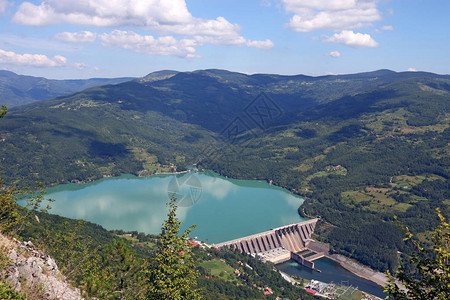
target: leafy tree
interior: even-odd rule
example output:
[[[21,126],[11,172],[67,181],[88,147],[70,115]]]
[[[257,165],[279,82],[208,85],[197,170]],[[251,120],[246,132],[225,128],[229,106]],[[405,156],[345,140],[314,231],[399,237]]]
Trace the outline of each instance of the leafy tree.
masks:
[[[157,252],[156,256],[152,263],[149,273],[149,286],[148,299],[200,299],[200,292],[197,286],[196,280],[199,275],[195,267],[194,261],[192,257],[192,246],[187,237],[195,226],[195,224],[189,228],[179,237],[180,226],[181,222],[176,217],[176,207],[175,202],[176,200],[173,196],[168,204],[169,209],[168,218],[163,224]]]
[[[414,274],[407,272],[405,266],[401,266],[395,275],[391,275],[389,271],[387,272],[388,276],[388,282],[385,291],[389,294],[388,298],[399,299],[450,299],[450,263],[449,259],[450,251],[450,224],[447,223],[440,210],[436,209],[437,214],[441,222],[432,233],[433,245],[431,251],[420,244],[418,240],[413,239],[413,235],[407,227],[400,226],[405,231],[406,235],[405,240],[411,240],[417,251],[410,257],[409,261],[414,267]],[[403,287],[399,287],[396,281],[400,281]]]
[[[98,297],[101,299],[143,299],[145,292],[144,280],[141,271],[147,266],[144,260],[137,258],[135,252],[130,245],[130,242],[123,239],[114,240],[114,241],[103,250],[98,257],[92,259],[87,262],[85,269],[94,270],[85,278],[87,291],[89,295]]]
[[[7,112],[7,107],[4,105],[2,105],[0,109],[0,118],[3,118],[4,116]]]
[[[16,208],[17,204],[16,202],[16,198],[14,194],[14,188],[4,189],[3,182],[0,178],[0,232],[4,233],[8,233],[22,221],[22,219],[18,212]],[[7,111],[7,107],[4,105],[2,105],[0,111],[0,118],[3,118]]]
[[[0,178],[0,232],[5,233],[9,233],[14,230],[17,226],[23,222],[24,217],[20,215],[17,209],[16,197],[14,193],[14,188],[9,188],[3,189],[3,183]]]

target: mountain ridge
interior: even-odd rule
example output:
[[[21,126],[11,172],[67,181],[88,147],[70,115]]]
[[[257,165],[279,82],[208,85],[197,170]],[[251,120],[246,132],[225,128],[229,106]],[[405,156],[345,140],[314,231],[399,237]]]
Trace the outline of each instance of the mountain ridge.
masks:
[[[0,70],[0,103],[6,105],[10,108],[17,106],[48,99],[64,95],[83,90],[90,87],[107,84],[121,83],[122,82],[135,79],[131,77],[111,78],[70,79],[66,80],[49,79],[42,77],[37,77],[25,75],[20,75],[10,71],[4,70]]]
[[[154,74],[153,81],[134,80],[118,84],[95,87],[65,96],[13,108],[0,123],[0,174],[8,185],[33,186],[33,181],[42,181],[46,186],[69,182],[86,182],[106,176],[114,176],[127,173],[143,176],[175,169],[182,170],[191,164],[199,163],[199,168],[212,169],[222,175],[235,178],[267,180],[303,196],[306,200],[298,212],[305,216],[320,216],[323,221],[317,228],[319,238],[331,244],[334,251],[356,259],[378,270],[394,269],[398,260],[396,251],[408,252],[391,222],[394,214],[414,231],[424,234],[436,223],[434,207],[442,207],[444,215],[450,215],[449,174],[449,145],[450,77],[425,73],[395,73],[383,70],[362,75],[334,76],[311,80],[300,77],[284,77],[237,74],[215,70],[194,72],[166,72]],[[269,105],[280,113],[268,117]],[[266,118],[264,123],[257,124],[251,117]]]

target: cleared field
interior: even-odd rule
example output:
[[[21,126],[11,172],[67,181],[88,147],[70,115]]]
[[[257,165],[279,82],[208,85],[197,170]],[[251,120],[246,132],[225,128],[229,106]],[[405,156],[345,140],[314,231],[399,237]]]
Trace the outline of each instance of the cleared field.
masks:
[[[156,247],[156,243],[148,241],[142,242],[138,241],[140,240],[128,234],[123,234],[125,235],[117,235],[118,237],[123,238],[131,242],[132,245],[145,245],[151,248]]]
[[[362,206],[363,209],[374,211],[394,210],[404,212],[413,205],[406,203],[400,203],[390,196],[390,189],[382,188],[367,188],[362,191],[346,191],[341,194],[345,204],[349,206]]]
[[[221,279],[230,280],[231,280],[235,278],[234,272],[235,270],[231,267],[225,263],[222,262],[218,260],[212,260],[208,261],[204,261],[199,265],[204,268],[207,272],[209,274],[212,276],[218,275]]]
[[[400,175],[391,178],[390,188],[383,188],[367,187],[363,190],[356,191],[352,190],[342,192],[341,194],[344,204],[351,207],[359,207],[365,210],[379,212],[393,210],[400,212],[404,212],[413,206],[409,203],[414,203],[427,200],[427,198],[414,195],[409,192],[413,187],[420,184],[426,180],[432,181],[435,180],[446,180],[442,177],[434,174],[428,175],[409,176],[411,175]],[[410,196],[409,200],[400,202],[395,200],[399,196],[408,195]],[[448,201],[443,203],[450,203]]]

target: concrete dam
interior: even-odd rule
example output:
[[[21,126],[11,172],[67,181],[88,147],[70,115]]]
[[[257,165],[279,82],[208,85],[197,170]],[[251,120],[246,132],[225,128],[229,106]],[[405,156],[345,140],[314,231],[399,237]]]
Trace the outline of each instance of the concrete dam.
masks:
[[[314,269],[314,264],[312,260],[323,257],[323,253],[312,253],[313,255],[305,258],[302,254],[306,252],[311,253],[307,246],[316,225],[318,219],[313,219],[304,222],[292,224],[280,227],[264,232],[217,244],[215,247],[219,248],[223,247],[234,248],[244,253],[251,254],[256,254],[264,260],[270,261],[274,263],[280,263],[292,259],[304,265]]]

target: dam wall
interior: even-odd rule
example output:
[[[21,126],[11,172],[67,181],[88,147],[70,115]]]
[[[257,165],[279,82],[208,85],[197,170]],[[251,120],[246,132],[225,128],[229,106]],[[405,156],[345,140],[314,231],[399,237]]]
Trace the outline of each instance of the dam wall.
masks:
[[[291,251],[291,256],[290,258],[298,263],[303,265],[314,270],[315,268],[314,262],[313,261],[303,257],[302,255],[292,252]]]
[[[303,222],[292,224],[280,227],[264,232],[225,242],[215,245],[218,248],[225,247],[237,249],[244,253],[251,254],[263,253],[280,248],[286,249],[292,252],[299,252],[306,248],[306,244],[314,231],[318,219],[314,219]]]
[[[240,238],[215,245],[218,248],[227,247],[233,249],[237,249],[243,253],[258,255],[262,260],[271,262],[275,264],[281,263],[291,259],[314,270],[314,264],[313,260],[323,257],[324,253],[317,253],[313,251],[305,251],[313,255],[309,257],[304,257],[300,252],[304,253],[310,240],[311,236],[314,231],[318,219],[313,219],[304,222],[292,224],[280,227],[264,232]]]

